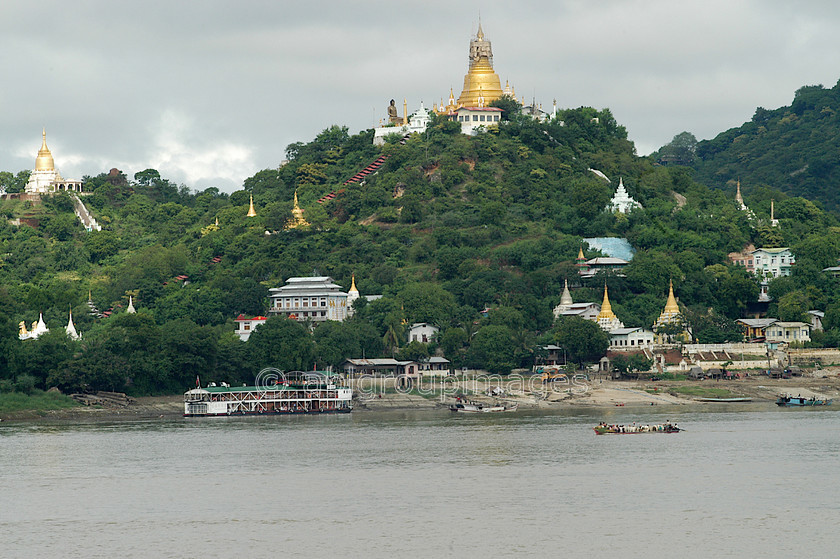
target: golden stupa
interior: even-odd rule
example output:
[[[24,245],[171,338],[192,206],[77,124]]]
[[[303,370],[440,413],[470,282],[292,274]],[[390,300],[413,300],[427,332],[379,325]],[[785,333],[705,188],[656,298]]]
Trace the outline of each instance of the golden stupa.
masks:
[[[42,145],[36,158],[35,171],[54,171],[54,160],[52,155],[46,144],[46,140],[45,129],[42,130]]]
[[[602,329],[608,332],[624,327],[623,323],[619,319],[612,310],[608,295],[608,291],[606,281],[604,287],[604,296],[600,311],[595,320]]]
[[[680,313],[679,307],[674,295],[672,279],[669,282],[669,293],[665,307],[656,324],[658,325],[675,322]]]
[[[610,302],[608,296],[608,290],[605,282],[604,289],[604,295],[600,311],[596,318],[597,321],[608,320],[606,321],[617,320],[617,317],[612,310]]]
[[[253,199],[253,195],[251,195],[250,198],[250,204],[248,212],[246,216],[249,217],[255,217],[257,214],[254,205]]]
[[[493,55],[490,41],[486,40],[480,22],[475,39],[470,40],[469,65],[468,72],[465,76],[463,89],[457,101],[458,106],[473,107],[486,106],[503,95],[500,79],[493,69]]]
[[[299,206],[297,193],[295,190],[294,197],[292,213],[292,217],[290,221],[286,224],[286,229],[292,229],[303,226],[308,226],[309,224],[303,216],[303,210]]]

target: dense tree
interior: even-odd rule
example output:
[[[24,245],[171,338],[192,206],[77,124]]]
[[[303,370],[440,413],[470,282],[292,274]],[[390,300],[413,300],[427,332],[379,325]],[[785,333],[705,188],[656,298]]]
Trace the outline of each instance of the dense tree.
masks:
[[[467,363],[470,367],[487,370],[492,373],[508,374],[514,366],[514,333],[505,326],[490,325],[480,329],[472,339],[466,358]]]
[[[609,339],[607,334],[597,323],[577,317],[569,317],[559,321],[554,330],[555,339],[559,345],[565,349],[570,360],[577,363],[582,367],[586,363],[590,363],[598,360],[605,354],[609,345]]]
[[[310,334],[305,325],[293,320],[283,317],[271,317],[263,324],[256,328],[249,338],[248,345],[252,350],[252,369],[254,374],[266,367],[274,367],[284,371],[307,370],[312,368],[315,351],[315,345]]]

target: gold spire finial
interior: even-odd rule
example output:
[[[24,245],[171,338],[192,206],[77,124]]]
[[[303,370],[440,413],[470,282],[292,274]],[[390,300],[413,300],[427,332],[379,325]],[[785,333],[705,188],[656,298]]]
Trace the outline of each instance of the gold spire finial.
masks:
[[[251,195],[250,198],[250,202],[249,211],[248,209],[247,217],[255,217],[257,214],[255,210],[253,199],[253,195]]]
[[[679,314],[679,307],[677,303],[674,295],[673,286],[672,280],[669,280],[669,293],[665,308],[662,314],[669,314],[674,315]]]
[[[355,284],[355,274],[352,274],[351,278],[351,285],[350,292],[357,291],[358,291]]]
[[[607,285],[605,280],[604,287],[604,296],[600,311],[596,318],[596,320],[608,319],[609,320],[617,318],[613,311],[612,311],[608,296],[608,290]]]
[[[54,171],[54,159],[46,143],[45,127],[42,130],[42,145],[36,158],[35,171]]]
[[[577,259],[580,260],[585,260],[585,258],[584,254],[582,250],[582,245],[579,250],[579,253]]]

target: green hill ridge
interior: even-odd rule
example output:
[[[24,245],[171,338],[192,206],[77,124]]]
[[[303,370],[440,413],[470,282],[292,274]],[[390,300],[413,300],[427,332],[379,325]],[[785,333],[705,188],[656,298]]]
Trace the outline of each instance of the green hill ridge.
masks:
[[[837,280],[820,272],[840,257],[837,219],[810,201],[767,189],[766,203],[756,201],[753,220],[737,208],[731,194],[699,184],[686,167],[664,167],[639,156],[610,111],[583,107],[561,111],[556,119],[545,123],[518,116],[476,136],[461,135],[457,123],[436,118],[425,133],[378,148],[372,145],[373,130],[351,135],[345,127],[331,126],[310,142],[289,145],[287,165],[260,171],[244,181],[243,189],[228,195],[213,187],[197,193],[176,185],[151,169],[134,174],[133,180],[118,172],[85,178],[86,203],[104,230],[86,233],[76,221],[67,195],[46,196],[39,206],[8,199],[0,207],[7,219],[0,221],[0,391],[58,386],[63,390],[108,389],[142,394],[184,391],[200,378],[233,383],[252,382],[258,370],[268,365],[287,370],[339,365],[344,358],[381,355],[420,358],[438,348],[455,364],[503,372],[532,364],[537,346],[557,340],[552,311],[568,278],[575,301],[600,301],[607,283],[614,313],[627,325],[650,328],[665,304],[670,279],[699,341],[723,341],[741,336],[733,323],[759,294],[756,279],[727,262],[727,254],[747,246],[790,246],[798,257],[793,276],[771,282],[771,313],[794,318],[813,308],[826,311],[827,332],[814,343],[835,345],[840,339],[840,304]],[[318,326],[312,333],[301,323],[273,317],[244,343],[233,333],[235,316],[265,314],[267,290],[293,276],[328,275],[347,290],[354,274],[361,295],[382,294],[381,300],[360,303],[352,320]],[[584,237],[625,237],[638,252],[622,276],[606,274],[581,282],[574,263]],[[442,329],[433,347],[406,343],[405,323],[430,322]],[[604,211],[620,179],[643,208],[626,214]],[[18,341],[17,322],[36,320],[41,311],[52,332],[35,340]],[[385,153],[386,162],[362,183],[343,183]],[[309,226],[287,230],[295,192]],[[69,340],[62,331],[70,308],[82,341]],[[38,228],[11,222],[24,214],[41,219]],[[768,226],[770,197],[781,227]],[[246,217],[252,195],[258,216]],[[124,313],[130,296],[138,313]],[[583,246],[587,258],[599,255]]]

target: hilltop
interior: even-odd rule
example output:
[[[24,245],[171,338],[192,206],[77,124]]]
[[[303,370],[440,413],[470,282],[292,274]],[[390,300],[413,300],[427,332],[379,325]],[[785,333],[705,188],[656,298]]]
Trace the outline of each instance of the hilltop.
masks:
[[[747,198],[763,202],[772,197],[779,201],[779,191],[788,196],[802,196],[836,213],[840,210],[840,156],[836,153],[840,139],[840,81],[833,88],[826,88],[821,85],[805,86],[797,90],[790,105],[774,109],[757,108],[751,120],[738,127],[722,132],[712,139],[698,142],[694,156],[680,161],[694,168],[696,180],[714,188],[725,188],[732,193],[737,179],[741,181],[744,194]]]

